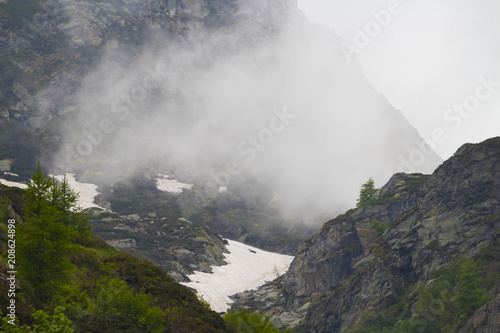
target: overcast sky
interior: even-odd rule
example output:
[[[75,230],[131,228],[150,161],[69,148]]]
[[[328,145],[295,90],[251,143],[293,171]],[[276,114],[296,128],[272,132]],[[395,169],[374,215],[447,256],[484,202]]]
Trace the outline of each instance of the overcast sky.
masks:
[[[478,142],[487,138],[500,135],[500,0],[442,0],[438,1],[424,0],[415,1],[371,0],[298,0],[299,6],[312,21],[331,28],[344,40],[345,55],[361,60],[366,76],[373,86],[388,99],[391,104],[402,111],[423,137],[432,141],[437,152],[445,159],[451,156],[459,146],[467,142]]]

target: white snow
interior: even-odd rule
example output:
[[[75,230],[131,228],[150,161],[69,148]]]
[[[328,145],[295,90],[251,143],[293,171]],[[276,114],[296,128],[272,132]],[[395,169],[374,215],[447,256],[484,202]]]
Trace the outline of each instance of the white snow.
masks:
[[[9,181],[2,179],[0,179],[0,183],[6,186],[13,187],[21,188],[22,189],[26,189],[27,187],[28,186],[24,183],[15,182]]]
[[[66,174],[66,176],[68,183],[72,189],[80,194],[78,201],[79,207],[84,208],[94,207],[103,208],[93,203],[94,197],[100,193],[96,191],[97,186],[93,184],[87,183],[81,183],[75,180],[74,174]],[[25,189],[28,187],[25,183],[21,183],[9,181],[0,178],[0,183],[1,183],[7,186],[20,188]],[[55,176],[51,175],[49,176],[54,178],[59,181],[62,181],[64,176],[60,175]]]
[[[293,259],[292,256],[284,255],[265,251],[235,241],[229,240],[229,244],[225,247],[232,253],[225,254],[227,265],[221,266],[212,266],[212,274],[208,273],[196,272],[188,277],[192,282],[182,284],[196,290],[205,300],[209,302],[213,310],[219,312],[224,312],[231,306],[227,305],[233,301],[227,296],[247,290],[255,289],[269,281],[273,280],[287,271]]]
[[[160,175],[158,175],[162,178],[156,178],[156,185],[159,190],[172,193],[180,193],[185,189],[191,189],[193,185],[194,184],[189,184],[178,182],[177,180],[171,179],[167,179],[170,177],[167,175]]]
[[[219,186],[218,191],[220,193],[228,192],[227,191],[227,187],[223,186]]]
[[[19,175],[15,173],[8,172],[4,172],[4,174],[18,177]]]
[[[83,209],[93,207],[103,208],[94,203],[94,198],[100,193],[96,191],[98,186],[90,183],[83,183],[76,181],[74,174],[68,173],[70,174],[66,174],[66,178],[71,188],[76,192],[80,194],[78,201],[79,206]],[[62,181],[64,177],[63,175],[52,176],[58,181]]]

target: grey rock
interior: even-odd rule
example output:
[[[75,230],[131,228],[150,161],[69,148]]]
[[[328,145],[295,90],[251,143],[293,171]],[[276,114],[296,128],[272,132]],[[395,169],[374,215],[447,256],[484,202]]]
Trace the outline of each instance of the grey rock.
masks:
[[[207,228],[193,223],[185,219],[157,217],[142,218],[136,214],[121,216],[116,213],[98,208],[90,208],[84,211],[89,215],[93,228],[94,234],[102,238],[109,244],[118,249],[129,252],[148,260],[159,266],[177,281],[189,281],[187,276],[195,271],[199,271],[208,273],[212,272],[212,266],[225,265],[224,253],[228,253],[222,238]]]
[[[137,248],[137,244],[135,239],[131,238],[127,238],[123,239],[106,240],[106,244],[107,243],[115,248],[120,250],[125,249],[135,249]]]

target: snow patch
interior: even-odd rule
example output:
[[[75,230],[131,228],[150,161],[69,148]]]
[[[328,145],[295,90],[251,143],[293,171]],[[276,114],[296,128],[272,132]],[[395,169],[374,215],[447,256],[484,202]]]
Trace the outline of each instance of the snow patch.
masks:
[[[83,209],[93,207],[104,209],[94,203],[94,199],[99,193],[97,190],[97,185],[89,183],[83,183],[76,181],[74,174],[68,173],[70,174],[66,174],[66,178],[71,189],[80,194],[78,201],[78,205]],[[64,175],[55,175],[57,176],[49,175],[59,181],[63,181]]]
[[[178,180],[171,179],[167,179],[171,176],[165,175],[160,175],[158,175],[162,178],[156,178],[156,185],[159,190],[172,193],[176,193],[176,194],[180,193],[185,189],[192,189],[193,184],[182,183],[177,181]]]
[[[228,192],[227,191],[227,187],[225,186],[219,186],[218,191],[220,193]]]
[[[8,172],[4,172],[4,174],[14,176],[19,177],[19,175],[15,173]]]
[[[80,194],[78,201],[79,205],[82,209],[92,207],[103,208],[93,203],[94,197],[98,195],[97,186],[93,184],[87,183],[81,183],[75,180],[74,174],[66,174],[67,181],[71,188],[76,192]],[[28,187],[25,183],[21,183],[9,181],[0,178],[0,183],[7,186],[13,187],[17,187],[22,189],[26,189]],[[56,180],[61,181],[63,180],[64,176],[60,175],[55,176],[51,175],[49,177],[54,177]]]
[[[22,189],[26,189],[28,186],[24,183],[15,182],[9,181],[2,179],[0,179],[0,183],[6,186],[13,187],[21,188]]]
[[[182,284],[196,290],[205,300],[209,302],[213,310],[219,312],[224,312],[230,307],[229,304],[233,302],[228,296],[247,290],[255,289],[269,281],[276,279],[280,275],[286,273],[294,257],[265,251],[235,241],[229,240],[226,246],[231,253],[225,254],[227,265],[221,266],[212,266],[212,274],[208,273],[196,272],[188,277],[192,282]]]

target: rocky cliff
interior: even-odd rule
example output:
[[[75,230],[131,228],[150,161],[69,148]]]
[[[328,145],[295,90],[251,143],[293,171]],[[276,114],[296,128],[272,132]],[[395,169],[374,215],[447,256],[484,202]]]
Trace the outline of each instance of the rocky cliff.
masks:
[[[123,216],[113,212],[93,208],[87,210],[95,235],[104,239],[107,243],[115,248],[129,253],[142,259],[149,260],[161,268],[177,281],[190,281],[186,276],[196,271],[212,273],[211,266],[225,265],[224,253],[228,253],[223,239],[206,227],[194,224],[183,218],[175,218],[157,217],[155,213],[150,213],[145,218],[135,214]]]
[[[360,327],[375,327],[374,321],[391,327],[404,327],[413,332],[432,332],[445,314],[460,312],[456,301],[464,291],[459,278],[465,268],[463,264],[453,275],[455,279],[444,280],[445,273],[467,258],[479,263],[479,279],[485,278],[480,290],[491,300],[475,312],[466,324],[465,320],[471,310],[451,320],[461,323],[463,332],[498,332],[498,289],[493,286],[500,277],[498,263],[498,243],[500,224],[500,138],[494,138],[479,144],[467,144],[460,148],[454,156],[445,162],[430,176],[414,174],[397,174],[381,189],[379,202],[348,211],[325,224],[321,230],[302,245],[285,278],[283,292],[287,309],[293,312],[310,303],[303,323],[308,332],[338,332],[357,327],[364,332]],[[430,303],[430,317],[426,317],[424,290],[431,295],[445,281],[449,289],[442,289],[433,300],[438,309]],[[371,224],[374,219],[384,224],[388,229],[379,236]],[[385,317],[380,314],[391,308],[391,314]],[[440,299],[450,292],[455,296],[446,296],[446,301]],[[452,327],[441,331],[452,331],[458,327]],[[446,307],[454,305],[454,311]],[[484,302],[473,303],[478,306]]]

